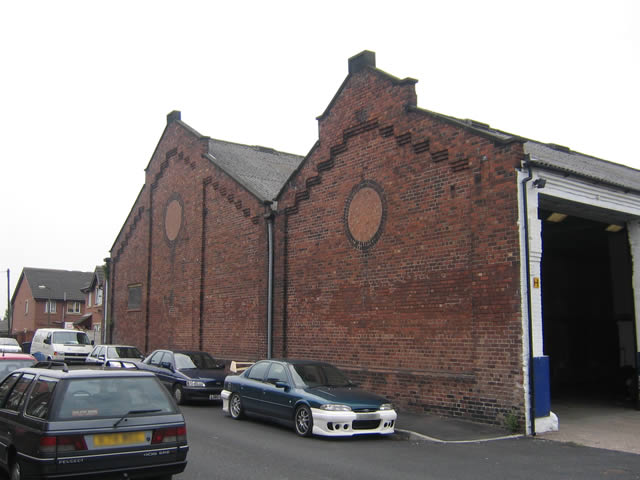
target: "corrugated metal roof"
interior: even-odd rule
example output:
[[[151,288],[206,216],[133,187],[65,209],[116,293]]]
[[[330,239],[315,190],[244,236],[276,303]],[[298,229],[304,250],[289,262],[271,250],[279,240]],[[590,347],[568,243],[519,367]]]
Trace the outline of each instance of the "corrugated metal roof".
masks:
[[[273,201],[282,187],[300,164],[304,157],[292,154],[277,151],[273,149],[259,146],[250,146],[213,139],[209,139],[209,159],[261,200]]]
[[[28,283],[35,299],[47,300],[49,298],[57,300],[85,301],[85,295],[81,290],[87,283],[91,281],[94,272],[87,272],[60,270],[32,268],[25,267],[23,270],[24,277]],[[46,288],[38,288],[42,285],[48,287],[50,291]]]
[[[533,141],[527,141],[524,145],[524,153],[530,155],[530,162],[535,165],[577,175],[599,182],[635,191],[640,193],[640,171],[633,168],[576,152],[561,146],[545,144]]]

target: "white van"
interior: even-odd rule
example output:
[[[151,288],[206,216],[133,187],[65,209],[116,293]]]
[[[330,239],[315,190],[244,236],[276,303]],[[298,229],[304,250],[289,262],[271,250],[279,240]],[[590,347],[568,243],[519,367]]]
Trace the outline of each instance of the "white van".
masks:
[[[93,350],[93,341],[91,341],[85,332],[78,330],[54,328],[43,328],[37,330],[32,340],[30,352],[35,357],[40,360],[58,360],[68,362],[85,362],[86,357]]]

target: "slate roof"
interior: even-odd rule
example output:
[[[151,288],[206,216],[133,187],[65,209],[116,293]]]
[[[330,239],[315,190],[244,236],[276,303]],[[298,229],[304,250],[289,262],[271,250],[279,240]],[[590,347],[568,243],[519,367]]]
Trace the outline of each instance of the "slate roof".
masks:
[[[597,183],[601,183],[631,191],[640,192],[640,170],[602,159],[573,151],[567,147],[540,142],[492,128],[487,124],[468,119],[460,119],[412,106],[410,110],[430,115],[466,129],[499,143],[506,143],[519,142],[523,143],[524,154],[529,155],[529,162],[533,166],[555,170],[566,174],[579,176]]]
[[[82,291],[85,292],[91,291],[96,285],[102,287],[104,283],[104,268],[101,266],[96,266],[92,276],[88,283],[83,286]]]
[[[273,201],[281,189],[305,157],[282,152],[266,147],[245,145],[213,139],[209,139],[209,149],[207,157],[215,164],[261,200]]]
[[[81,291],[84,286],[91,281],[95,272],[88,272],[46,269],[24,267],[22,273],[23,277],[28,283],[35,299],[46,300],[49,298],[49,290],[43,288],[39,288],[40,285],[45,285],[51,289],[51,298],[57,300],[63,300],[80,301],[85,301],[85,294]]]

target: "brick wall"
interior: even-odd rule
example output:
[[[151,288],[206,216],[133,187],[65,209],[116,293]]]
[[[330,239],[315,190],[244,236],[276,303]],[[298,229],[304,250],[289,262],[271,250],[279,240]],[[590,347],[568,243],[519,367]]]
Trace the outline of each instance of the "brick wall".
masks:
[[[132,344],[147,352],[158,348],[203,349],[218,357],[238,359],[264,357],[266,349],[266,227],[263,217],[264,205],[202,156],[207,152],[208,139],[195,134],[180,122],[170,122],[167,127],[146,170],[145,184],[112,250],[114,342]],[[142,301],[139,309],[128,309],[128,290],[131,285],[142,285]]]
[[[415,107],[414,82],[402,81],[368,68],[349,77],[327,111],[319,119],[319,142],[280,198],[278,271],[277,346],[284,356],[327,360],[350,370],[353,377],[389,396],[403,408],[498,422],[509,412],[524,416],[523,409],[516,166],[522,157],[522,145],[498,143]],[[378,238],[369,239],[379,225]]]

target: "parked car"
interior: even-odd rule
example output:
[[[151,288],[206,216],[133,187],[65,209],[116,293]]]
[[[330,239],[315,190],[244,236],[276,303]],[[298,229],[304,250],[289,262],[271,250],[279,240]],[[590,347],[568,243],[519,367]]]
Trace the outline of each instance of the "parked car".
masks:
[[[2,352],[0,355],[0,381],[17,369],[34,365],[36,363],[36,359],[31,354],[17,353],[12,353]]]
[[[141,367],[154,372],[165,386],[173,395],[178,405],[190,400],[204,400],[211,401],[220,400],[224,379],[227,373],[224,363],[217,361],[207,352],[199,351],[183,351],[155,350],[142,362]]]
[[[11,352],[18,353],[23,351],[17,340],[13,338],[7,337],[2,337],[0,340],[0,352]]]
[[[68,363],[73,362],[84,362],[87,356],[93,350],[93,343],[85,332],[78,330],[54,328],[44,328],[36,330],[32,340],[30,353],[40,360],[60,360]]]
[[[152,373],[137,370],[123,369],[91,370],[87,369],[69,370],[63,362],[47,362],[50,368],[22,368],[11,374],[0,383],[0,465],[9,472],[12,480],[27,478],[49,479],[54,478],[158,478],[167,479],[185,470],[188,450],[185,420],[173,400]]]
[[[336,367],[328,363],[305,360],[264,360],[256,363],[239,375],[226,376],[222,393],[223,411],[240,420],[246,413],[294,426],[296,433],[301,436],[319,435],[332,436],[349,436],[365,434],[393,434],[397,415],[392,404],[382,396],[359,389]]]
[[[85,360],[86,363],[97,364],[104,364],[110,360],[117,360],[140,361],[144,359],[144,355],[134,346],[124,345],[101,344],[94,347]]]

